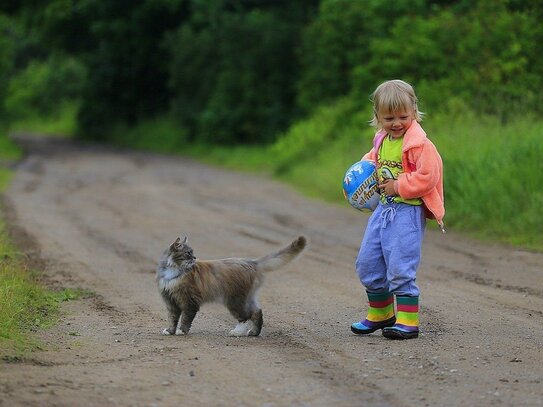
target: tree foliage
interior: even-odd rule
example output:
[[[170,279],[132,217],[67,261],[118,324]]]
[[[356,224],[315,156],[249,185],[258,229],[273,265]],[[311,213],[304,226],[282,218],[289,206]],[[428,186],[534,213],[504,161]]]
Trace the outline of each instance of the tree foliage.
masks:
[[[402,78],[413,83],[427,108],[455,111],[457,107],[498,116],[504,122],[521,111],[542,112],[541,90],[543,83],[543,4],[537,0],[370,0],[136,0],[132,1],[54,0],[43,2],[32,0],[11,1],[0,4],[0,93],[1,113],[7,103],[24,110],[25,104],[47,106],[49,101],[70,97],[75,88],[81,101],[79,120],[80,135],[106,141],[114,129],[168,114],[180,126],[189,141],[221,143],[269,143],[301,117],[346,95],[364,103],[376,85],[386,79]],[[29,83],[35,84],[33,92],[22,88]]]
[[[167,88],[168,73],[166,52],[159,45],[165,33],[182,22],[184,18],[184,2],[180,0],[138,0],[130,2],[119,0],[102,1],[84,0],[52,0],[45,9],[44,37],[57,46],[78,56],[87,67],[87,77],[82,90],[82,103],[79,118],[81,136],[97,139],[107,139],[107,132],[118,123],[132,124],[140,120],[154,116],[168,109],[170,94]]]
[[[10,76],[13,69],[13,62],[14,46],[12,41],[10,41],[9,34],[13,30],[13,26],[5,15],[0,14],[0,120],[5,114],[4,103],[7,91]]]
[[[224,143],[259,143],[272,141],[279,131],[284,130],[296,114],[295,97],[295,85],[299,72],[296,53],[303,24],[312,2],[241,2],[235,7],[229,1],[193,1],[190,20],[168,38],[167,46],[172,56],[170,67],[170,84],[174,94],[172,102],[173,112],[200,140]]]
[[[540,23],[541,7],[537,2],[525,3],[520,7],[519,2],[503,0],[479,0],[475,2],[420,2],[398,3],[398,7],[405,6],[403,11],[395,15],[383,14],[386,1],[371,1],[372,8],[364,7],[358,2],[344,1],[352,7],[335,7],[342,0],[323,0],[319,15],[308,28],[305,40],[318,46],[305,47],[303,55],[309,63],[300,80],[300,101],[307,108],[314,107],[319,95],[328,100],[350,92],[365,99],[379,82],[393,78],[402,78],[416,84],[428,106],[447,109],[451,103],[462,103],[477,111],[497,115],[505,121],[512,115],[526,110],[541,109],[538,89],[543,85],[541,70],[541,37],[543,29]],[[342,46],[338,38],[349,38],[348,43]],[[359,20],[356,25],[347,22]]]

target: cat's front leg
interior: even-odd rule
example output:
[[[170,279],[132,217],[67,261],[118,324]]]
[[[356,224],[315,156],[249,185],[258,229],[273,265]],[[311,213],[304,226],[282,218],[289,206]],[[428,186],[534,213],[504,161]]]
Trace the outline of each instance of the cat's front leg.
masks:
[[[168,318],[168,327],[163,330],[162,335],[176,335],[177,327],[181,314],[181,309],[171,302],[167,302]]]
[[[195,304],[190,305],[185,307],[182,314],[180,327],[181,335],[188,334],[191,327],[193,321],[196,315],[199,310],[199,306]]]

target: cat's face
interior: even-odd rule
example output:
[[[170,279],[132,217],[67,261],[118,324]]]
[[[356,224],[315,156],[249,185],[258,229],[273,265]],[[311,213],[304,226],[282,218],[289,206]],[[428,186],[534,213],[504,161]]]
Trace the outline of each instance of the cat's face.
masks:
[[[177,238],[175,242],[170,245],[169,249],[168,262],[174,264],[179,265],[183,263],[191,263],[195,261],[195,257],[192,248],[188,245],[186,236],[182,242],[180,238]]]

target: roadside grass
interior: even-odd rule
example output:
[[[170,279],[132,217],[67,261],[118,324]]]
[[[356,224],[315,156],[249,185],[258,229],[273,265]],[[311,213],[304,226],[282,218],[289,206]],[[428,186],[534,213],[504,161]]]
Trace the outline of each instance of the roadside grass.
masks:
[[[186,132],[172,121],[166,118],[159,118],[141,122],[136,126],[130,127],[123,124],[118,124],[111,132],[108,137],[115,144],[120,146],[163,153],[174,153],[182,150],[186,145],[185,141],[186,137]]]
[[[543,219],[537,211],[543,204],[543,191],[540,186],[539,175],[543,173],[543,148],[538,131],[543,126],[543,120],[529,115],[504,123],[496,117],[477,115],[457,102],[444,112],[427,112],[427,118],[421,123],[443,156],[446,210],[445,225],[449,229],[468,234],[479,239],[507,243],[543,252]],[[115,145],[151,151],[188,156],[206,163],[235,170],[268,174],[293,186],[308,196],[346,206],[340,183],[347,168],[371,148],[374,131],[368,124],[371,114],[370,103],[362,107],[351,98],[346,97],[333,104],[322,107],[309,117],[295,123],[270,146],[223,146],[203,145],[188,141],[187,132],[166,116],[143,122],[133,127],[119,126],[108,137]]]
[[[267,164],[273,162],[266,156],[267,148],[260,146],[224,146],[216,145],[212,146],[195,143],[188,141],[187,132],[170,118],[166,117],[161,117],[142,122],[135,126],[117,125],[107,137],[112,143],[117,146],[146,151],[151,151],[160,153],[189,156],[207,164],[236,170],[256,172],[270,172],[272,167]]]
[[[77,115],[79,108],[79,104],[75,102],[65,102],[54,114],[47,116],[42,116],[34,114],[20,118],[11,122],[9,128],[9,132],[13,133],[22,132],[41,134],[47,135],[49,137],[67,137],[75,134],[77,126]]]
[[[445,168],[446,201],[448,212],[447,218],[453,228],[470,234],[483,240],[495,240],[543,252],[543,218],[540,214],[540,209],[543,205],[543,190],[539,179],[543,171],[543,147],[540,130],[543,121],[534,117],[526,117],[504,124],[492,117],[476,117],[467,115],[463,120],[449,120],[443,115],[429,122],[428,128],[431,134],[436,134],[435,140],[443,156]]]
[[[59,304],[63,301],[77,299],[82,294],[77,290],[66,289],[59,291],[46,290],[41,283],[39,271],[29,269],[27,260],[24,254],[15,248],[9,240],[0,207],[0,359],[6,361],[18,360],[28,352],[34,350],[41,349],[42,345],[36,340],[33,334],[39,329],[48,327],[55,323],[59,314]],[[0,146],[5,147],[0,150],[0,161],[10,161],[16,159],[20,156],[20,151],[2,134],[0,138]],[[6,190],[11,177],[11,172],[5,168],[0,168],[0,193]]]
[[[543,205],[543,191],[538,177],[543,173],[543,147],[540,130],[543,121],[534,117],[523,117],[505,124],[495,117],[475,115],[467,111],[429,114],[422,124],[439,150],[444,162],[444,175],[446,212],[445,223],[448,228],[486,241],[497,241],[543,252],[543,219],[538,212]],[[373,129],[366,124],[371,115],[369,110],[361,114],[353,111],[347,100],[340,102],[293,126],[272,148],[275,164],[275,175],[293,184],[311,196],[317,196],[333,202],[346,204],[341,189],[341,181],[347,168],[371,148]],[[312,142],[301,142],[306,137],[312,137]],[[314,125],[319,118],[323,119],[320,126]],[[284,157],[291,157],[285,166]]]
[[[452,112],[428,114],[423,126],[441,153],[444,163],[445,196],[447,213],[445,219],[447,228],[484,240],[502,242],[543,252],[543,240],[540,233],[543,228],[543,218],[537,212],[543,205],[543,191],[538,180],[543,171],[543,147],[538,132],[540,120],[523,118],[504,124],[494,117],[475,115],[457,105]],[[123,128],[122,137],[113,138],[119,145],[188,156],[204,162],[236,170],[265,173],[289,184],[309,196],[346,206],[340,183],[347,168],[371,148],[374,131],[368,124],[371,114],[370,105],[362,109],[351,98],[345,98],[332,105],[323,107],[307,118],[292,125],[274,144],[267,146],[205,146],[186,142],[186,136],[171,121],[159,119],[130,128]]]
[[[5,129],[0,126],[0,169],[2,169],[2,163],[7,163],[12,162],[20,158],[22,153],[18,147],[5,136]],[[7,176],[5,175],[3,180],[7,181]],[[5,172],[7,175],[7,169]]]
[[[52,291],[44,288],[40,280],[40,272],[28,268],[24,254],[13,247],[6,233],[4,223],[0,220],[0,359],[7,361],[22,358],[30,351],[43,349],[43,345],[34,337],[35,331],[50,327],[56,322],[59,315],[59,306],[60,302],[78,299],[83,294],[80,290],[66,289],[58,291]]]

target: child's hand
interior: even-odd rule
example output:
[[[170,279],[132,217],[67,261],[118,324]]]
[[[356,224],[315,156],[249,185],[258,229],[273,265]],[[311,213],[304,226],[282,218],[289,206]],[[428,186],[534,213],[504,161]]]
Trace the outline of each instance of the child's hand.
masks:
[[[380,185],[379,183],[379,188],[381,188],[387,196],[396,196],[397,194],[394,185],[396,181],[393,179],[385,179]]]

